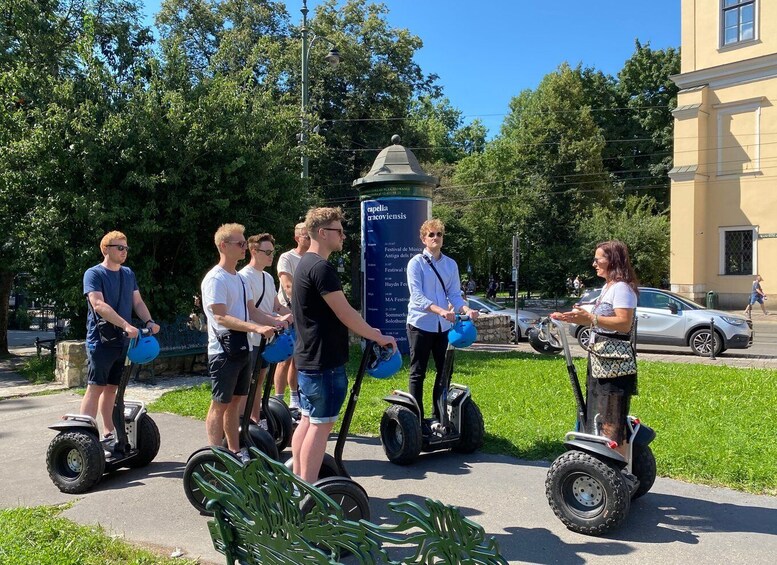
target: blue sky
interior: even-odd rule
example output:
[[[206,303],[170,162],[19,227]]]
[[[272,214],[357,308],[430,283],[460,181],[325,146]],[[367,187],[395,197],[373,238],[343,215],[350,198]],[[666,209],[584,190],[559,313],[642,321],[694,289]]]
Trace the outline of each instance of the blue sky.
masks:
[[[509,100],[525,88],[535,88],[544,75],[553,71],[565,60],[574,66],[579,63],[615,75],[634,50],[635,38],[656,48],[680,47],[680,0],[543,0],[384,0],[389,9],[388,20],[393,27],[406,28],[423,40],[424,45],[415,58],[425,73],[437,73],[451,104],[461,110],[467,122],[477,117],[488,127],[490,136],[496,135],[508,109]],[[293,19],[299,20],[302,0],[287,0],[286,6]],[[162,0],[144,0],[150,24]],[[320,0],[308,0],[311,15]]]

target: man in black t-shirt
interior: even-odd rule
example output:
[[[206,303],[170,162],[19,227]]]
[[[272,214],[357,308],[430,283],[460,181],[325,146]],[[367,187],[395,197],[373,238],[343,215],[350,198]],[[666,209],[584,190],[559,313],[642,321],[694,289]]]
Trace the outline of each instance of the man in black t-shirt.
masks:
[[[293,358],[297,367],[302,418],[292,439],[293,471],[305,481],[313,483],[317,480],[328,438],[344,401],[347,387],[345,368],[348,358],[348,329],[383,346],[397,347],[395,339],[368,325],[356,310],[351,307],[344,295],[337,271],[327,260],[330,254],[341,250],[345,236],[342,225],[343,216],[340,208],[314,208],[308,212],[305,223],[311,238],[310,248],[303,256],[295,271],[292,290],[292,310],[298,335]]]

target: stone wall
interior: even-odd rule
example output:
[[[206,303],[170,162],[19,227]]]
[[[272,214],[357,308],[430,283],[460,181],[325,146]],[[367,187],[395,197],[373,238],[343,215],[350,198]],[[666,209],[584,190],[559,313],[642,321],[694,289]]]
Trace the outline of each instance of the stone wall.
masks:
[[[87,363],[84,341],[62,341],[56,345],[56,357],[55,380],[70,388],[86,386],[87,376]],[[154,361],[153,366],[144,366],[139,375],[141,379],[167,374],[197,373],[202,374],[207,373],[207,354],[201,354],[167,358],[160,358]]]
[[[504,344],[509,343],[510,337],[510,317],[505,315],[495,314],[481,314],[474,322],[478,332],[477,342],[481,343],[500,344]]]

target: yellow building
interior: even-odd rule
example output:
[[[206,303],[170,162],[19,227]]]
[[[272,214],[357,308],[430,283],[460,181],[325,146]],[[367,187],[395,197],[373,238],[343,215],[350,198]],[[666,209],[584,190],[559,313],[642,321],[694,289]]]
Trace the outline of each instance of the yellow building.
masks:
[[[721,308],[744,308],[747,303],[755,273],[763,277],[762,289],[777,300],[777,0],[682,0],[681,74],[672,77],[680,90],[675,111],[674,166],[671,172],[671,250],[670,277],[672,290],[702,303],[708,291],[717,291]],[[761,313],[757,306],[753,314]]]

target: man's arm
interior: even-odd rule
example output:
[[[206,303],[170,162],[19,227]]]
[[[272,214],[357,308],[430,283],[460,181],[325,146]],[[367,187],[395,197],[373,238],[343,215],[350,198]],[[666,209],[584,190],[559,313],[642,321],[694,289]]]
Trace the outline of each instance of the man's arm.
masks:
[[[274,304],[273,311],[281,315],[291,314],[291,310],[287,307],[281,304],[276,293],[274,300]]]
[[[145,322],[152,320],[152,317],[138,290],[133,291],[133,306],[134,310],[141,320]],[[160,326],[154,321],[149,327],[153,334],[159,333]]]
[[[449,285],[452,290],[449,294],[449,299],[453,307],[455,312],[460,312],[464,314],[469,315],[472,320],[477,319],[479,312],[476,310],[469,308],[466,301],[462,297],[458,281],[460,280],[458,266],[451,259],[452,265],[453,263],[451,282]]]
[[[290,302],[292,298],[292,287],[293,279],[292,275],[285,271],[279,273],[279,277],[280,285],[286,298]]]
[[[123,319],[105,300],[101,291],[92,291],[87,294],[87,298],[96,314],[116,326],[122,329],[131,338],[137,337],[138,331],[131,323]]]
[[[213,316],[214,321],[220,325],[236,331],[251,332],[257,333],[269,338],[273,336],[275,328],[269,325],[261,325],[254,322],[241,320],[228,314],[226,304],[211,304],[209,309]]]
[[[396,350],[397,347],[395,338],[381,334],[379,330],[370,326],[361,316],[348,302],[342,290],[324,294],[323,298],[341,322],[347,327],[362,337],[375,342],[384,347],[390,345]]]
[[[275,327],[287,327],[290,322],[288,321],[291,317],[290,315],[277,317],[267,313],[259,309],[249,300],[247,307],[249,318],[258,324],[263,325],[271,325]]]

